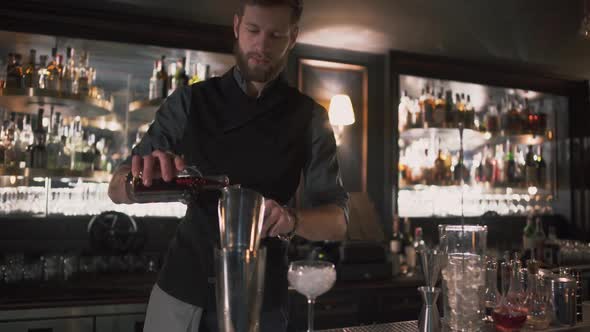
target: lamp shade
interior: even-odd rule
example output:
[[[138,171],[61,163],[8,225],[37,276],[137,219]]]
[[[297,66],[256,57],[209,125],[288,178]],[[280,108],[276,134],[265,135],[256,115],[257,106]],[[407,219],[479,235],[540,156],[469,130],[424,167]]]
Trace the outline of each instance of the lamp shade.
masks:
[[[351,101],[348,95],[336,95],[331,98],[329,109],[329,118],[331,125],[338,126],[350,125],[355,122],[355,118],[353,109]]]

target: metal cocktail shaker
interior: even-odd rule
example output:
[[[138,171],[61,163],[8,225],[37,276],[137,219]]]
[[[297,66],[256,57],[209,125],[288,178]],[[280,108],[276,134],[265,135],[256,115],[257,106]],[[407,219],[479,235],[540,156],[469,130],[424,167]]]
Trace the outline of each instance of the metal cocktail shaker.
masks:
[[[263,299],[266,258],[265,248],[259,248],[264,212],[264,200],[263,196],[252,190],[235,186],[231,186],[221,189],[222,196],[219,200],[218,209],[220,236],[220,248],[215,251],[216,275],[216,292],[218,325],[221,332],[258,332],[261,308]]]
[[[569,274],[566,269],[560,269],[560,274],[551,280],[551,289],[554,314],[554,323],[572,326],[576,324],[577,319],[576,292],[577,288],[576,279]]]

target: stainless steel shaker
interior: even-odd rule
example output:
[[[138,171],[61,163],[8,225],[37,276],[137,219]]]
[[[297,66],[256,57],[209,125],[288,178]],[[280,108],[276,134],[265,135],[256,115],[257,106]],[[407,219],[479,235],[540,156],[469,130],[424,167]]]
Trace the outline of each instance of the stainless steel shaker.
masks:
[[[576,279],[570,275],[566,269],[560,269],[560,273],[551,280],[551,287],[554,316],[554,323],[563,325],[574,326],[577,320],[576,292],[577,288]]]

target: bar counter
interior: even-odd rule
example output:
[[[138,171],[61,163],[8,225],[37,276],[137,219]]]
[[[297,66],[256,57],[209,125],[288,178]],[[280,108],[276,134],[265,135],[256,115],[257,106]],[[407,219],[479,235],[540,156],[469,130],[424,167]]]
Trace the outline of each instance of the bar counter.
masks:
[[[353,327],[343,328],[339,329],[321,330],[317,332],[416,332],[418,329],[417,321],[407,321],[403,322],[400,322]],[[590,323],[582,323],[572,327],[554,327],[540,331],[549,332],[585,332],[590,331]],[[481,332],[494,332],[495,330],[493,326],[489,324],[486,324]],[[533,331],[523,327],[522,332]]]

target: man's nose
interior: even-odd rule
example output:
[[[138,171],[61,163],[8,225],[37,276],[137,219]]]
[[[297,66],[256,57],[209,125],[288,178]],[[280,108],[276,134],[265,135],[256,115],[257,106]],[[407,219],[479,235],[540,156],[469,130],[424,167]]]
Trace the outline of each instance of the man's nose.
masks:
[[[270,52],[273,43],[271,34],[265,33],[260,33],[258,36],[256,45],[257,47],[257,51],[263,54],[266,54]]]

